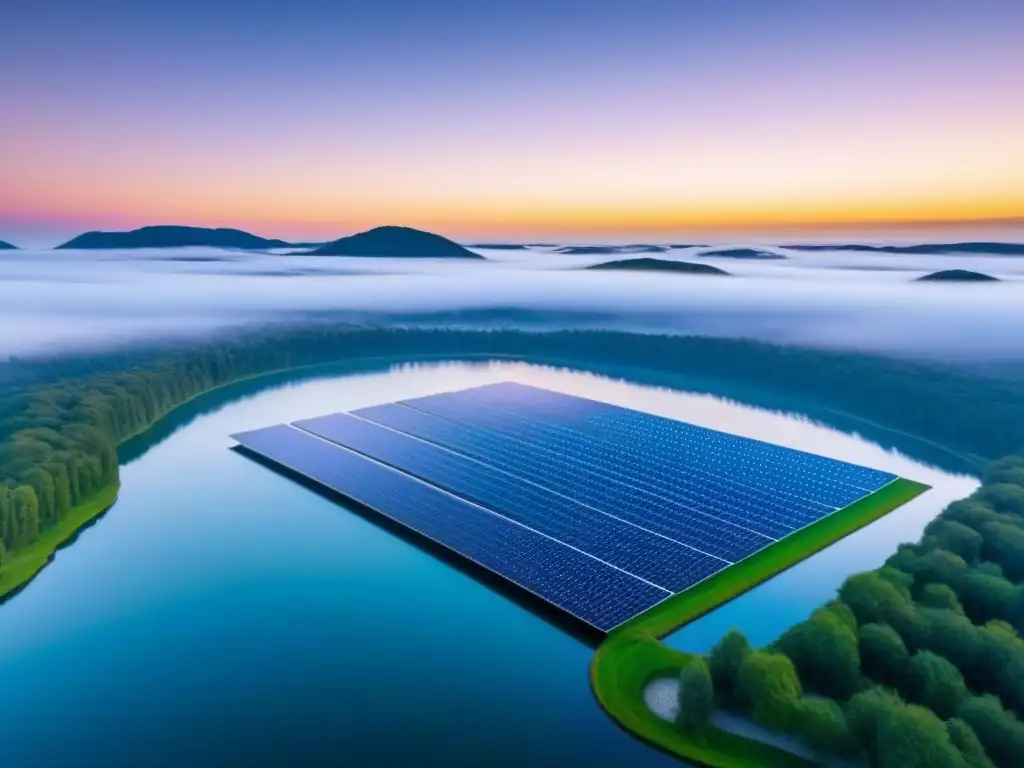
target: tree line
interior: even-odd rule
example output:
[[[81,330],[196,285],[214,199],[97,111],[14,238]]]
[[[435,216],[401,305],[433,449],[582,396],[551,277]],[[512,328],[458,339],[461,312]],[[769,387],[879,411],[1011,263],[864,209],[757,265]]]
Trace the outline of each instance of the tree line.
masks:
[[[776,346],[752,341],[588,331],[540,332],[373,328],[311,323],[297,327],[271,327],[202,343],[134,349],[102,354],[10,361],[0,366],[0,556],[34,541],[41,531],[59,521],[70,507],[82,503],[118,479],[117,445],[153,424],[173,408],[209,389],[272,371],[368,357],[393,357],[488,355],[564,361],[592,367],[620,366],[728,381],[794,397],[885,424],[971,455],[991,458],[1016,450],[1024,430],[1024,388],[1015,383],[876,356]]]
[[[680,678],[680,726],[700,731],[717,706],[742,712],[761,725],[798,736],[822,756],[858,757],[883,768],[1017,768],[1024,762],[1024,456],[1011,456],[993,463],[984,474],[982,486],[970,497],[952,503],[926,529],[919,543],[901,545],[880,569],[849,577],[835,598],[765,648],[753,649],[741,633],[733,629],[716,644],[708,657],[687,665]]]

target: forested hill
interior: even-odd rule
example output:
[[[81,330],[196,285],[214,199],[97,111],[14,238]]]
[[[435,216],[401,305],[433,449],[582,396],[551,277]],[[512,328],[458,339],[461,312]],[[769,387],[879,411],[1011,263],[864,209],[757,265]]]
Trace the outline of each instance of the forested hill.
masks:
[[[998,278],[986,274],[968,270],[958,269],[942,270],[917,278],[917,281],[936,282],[999,282]]]
[[[547,333],[374,329],[314,325],[268,330],[228,341],[84,360],[21,361],[0,366],[0,538],[3,548],[17,550],[31,544],[42,530],[61,522],[69,507],[85,502],[118,479],[117,445],[153,424],[178,405],[211,388],[272,371],[370,356],[420,357],[478,354],[522,357],[597,366],[621,366],[735,382],[793,396],[916,435],[962,453],[991,458],[1015,452],[1024,441],[1024,388],[1015,382],[973,378],[951,371],[879,357],[775,346],[750,341],[580,331]],[[0,571],[0,594],[5,592]]]
[[[960,243],[897,245],[867,245],[849,244],[827,245],[810,245],[796,244],[780,246],[790,250],[813,251],[852,251],[903,254],[958,254],[973,255],[978,254],[1018,256],[1024,255],[1024,243],[988,242],[962,242]]]
[[[412,258],[453,258],[483,260],[483,257],[446,238],[439,235],[407,227],[393,226],[382,226],[328,243],[313,251],[312,255],[336,255],[366,257]]]
[[[15,250],[18,248],[11,243],[1,240],[0,240],[0,250]]]
[[[124,232],[107,232],[95,231],[84,233],[56,247],[60,249],[121,249],[206,246],[220,248],[259,249],[288,247],[289,243],[281,240],[264,238],[236,229],[157,225]]]
[[[728,275],[729,273],[712,265],[647,257],[639,257],[600,263],[586,268],[590,270],[660,272],[694,274],[711,275]]]

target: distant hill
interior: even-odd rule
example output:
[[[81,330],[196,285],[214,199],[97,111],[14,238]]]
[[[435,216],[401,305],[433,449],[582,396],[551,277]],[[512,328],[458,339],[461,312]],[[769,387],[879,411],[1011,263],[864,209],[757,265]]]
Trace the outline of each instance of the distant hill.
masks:
[[[15,246],[5,241],[0,240],[0,250],[14,250],[19,249]]]
[[[472,248],[498,250],[525,250],[529,249],[529,246],[522,244],[502,244],[475,244],[468,246]]]
[[[414,258],[457,258],[483,260],[483,257],[442,236],[412,228],[396,226],[382,226],[331,242],[309,253],[313,255],[338,255],[368,257]]]
[[[957,269],[939,271],[917,278],[916,281],[969,282],[988,282],[999,281],[998,278],[985,274],[967,270]]]
[[[729,258],[736,259],[759,260],[781,260],[786,258],[785,256],[769,251],[751,248],[728,248],[708,251],[698,254],[702,257]]]
[[[59,249],[117,249],[203,246],[244,249],[259,249],[287,247],[291,244],[281,240],[264,238],[236,229],[161,225],[144,227],[126,232],[106,232],[96,231],[84,233],[57,247]]]
[[[633,244],[628,245],[586,246],[566,246],[556,249],[560,253],[570,255],[606,255],[632,253],[659,253],[667,250],[664,246],[645,244]]]
[[[635,244],[622,246],[620,248],[621,252],[642,253],[659,253],[667,251],[668,247],[659,245],[647,244]]]
[[[621,249],[616,246],[564,246],[556,249],[558,253],[570,255],[607,255],[620,253]]]
[[[666,272],[712,275],[730,275],[725,270],[706,264],[700,264],[645,257],[626,259],[598,264],[587,267],[588,270],[608,270]]]
[[[863,245],[851,244],[829,245],[790,245],[780,246],[788,249],[802,251],[849,251],[878,252],[900,254],[972,254],[1011,255],[1015,256],[1024,255],[1024,244],[1018,243],[983,242],[963,242],[959,243],[933,244],[918,244],[906,246],[888,245]]]

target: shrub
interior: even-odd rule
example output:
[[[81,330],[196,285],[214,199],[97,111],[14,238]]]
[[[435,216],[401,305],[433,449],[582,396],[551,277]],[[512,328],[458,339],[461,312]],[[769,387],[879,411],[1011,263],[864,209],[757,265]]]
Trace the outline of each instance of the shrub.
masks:
[[[739,668],[746,656],[751,652],[751,648],[745,636],[736,629],[731,629],[713,648],[709,656],[708,664],[713,681],[715,691],[723,702],[731,703],[736,701],[736,685]]]
[[[740,701],[754,720],[767,727],[787,731],[792,730],[796,704],[803,694],[795,668],[789,658],[783,654],[765,651],[752,651],[745,658],[739,668],[737,679],[737,693]]]
[[[713,713],[715,705],[714,688],[710,671],[703,658],[695,657],[686,664],[680,675],[679,684],[677,724],[683,729],[690,730],[703,727]]]

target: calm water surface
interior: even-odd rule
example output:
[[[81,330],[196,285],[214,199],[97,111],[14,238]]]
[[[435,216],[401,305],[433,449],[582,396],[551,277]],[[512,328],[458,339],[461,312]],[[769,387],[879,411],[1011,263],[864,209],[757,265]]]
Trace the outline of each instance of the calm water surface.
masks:
[[[847,573],[878,565],[900,540],[911,540],[948,501],[971,492],[975,479],[943,472],[852,434],[820,426],[799,415],[767,411],[720,398],[652,387],[601,376],[518,363],[419,364],[273,385],[253,395],[251,386],[217,394],[178,419],[179,428],[123,467],[121,496],[113,509],[56,558],[29,588],[0,608],[0,738],[6,766],[409,765],[679,765],[619,731],[595,704],[586,679],[592,649],[517,604],[349,511],[229,450],[233,431],[509,378],[602,399],[900,473],[935,487],[911,504],[669,638],[676,647],[704,651],[730,626],[740,626],[756,642],[767,642],[830,596]]]

